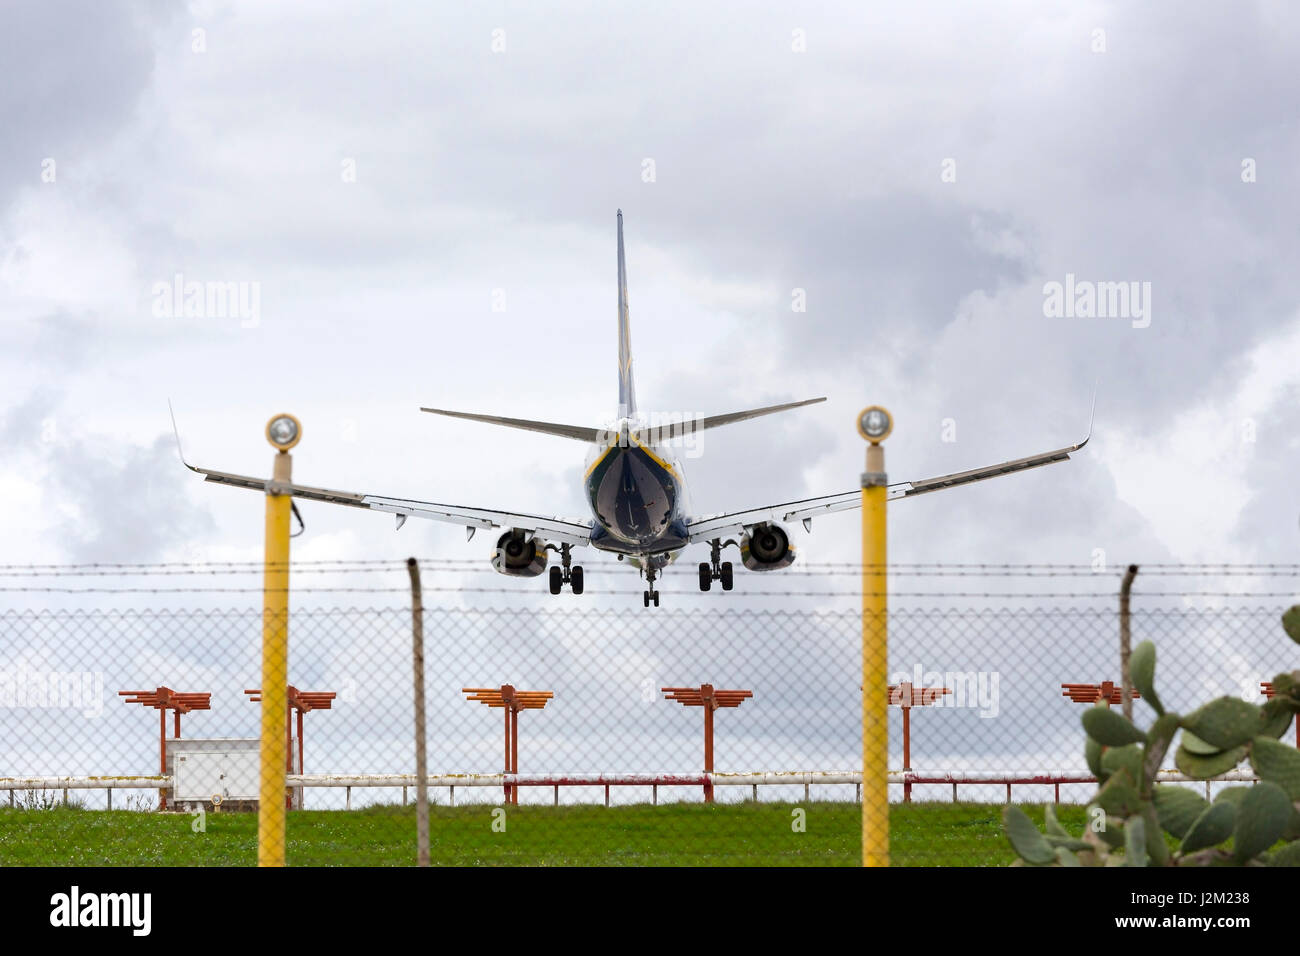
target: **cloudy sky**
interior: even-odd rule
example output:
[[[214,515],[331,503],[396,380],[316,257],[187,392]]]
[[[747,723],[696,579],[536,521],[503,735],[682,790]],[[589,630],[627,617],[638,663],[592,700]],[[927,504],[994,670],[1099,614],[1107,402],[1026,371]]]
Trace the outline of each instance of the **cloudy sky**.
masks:
[[[203,485],[176,465],[165,405],[174,400],[190,457],[207,466],[257,473],[270,467],[260,430],[269,413],[288,408],[306,422],[296,476],[333,488],[581,515],[579,445],[419,414],[420,403],[587,424],[609,416],[615,399],[614,209],[625,210],[637,381],[646,408],[707,413],[826,394],[827,404],[713,433],[689,468],[697,510],[714,511],[852,488],[862,464],[853,415],[870,401],[889,405],[898,422],[888,448],[891,478],[920,478],[1063,445],[1083,436],[1094,382],[1101,380],[1094,442],[1071,464],[897,506],[891,537],[897,560],[1088,561],[1102,547],[1111,561],[1292,560],[1300,540],[1294,480],[1297,367],[1297,13],[1286,4],[1071,4],[714,7],[600,12],[583,3],[545,13],[506,3],[460,12],[396,4],[379,16],[314,5],[15,2],[4,13],[5,90],[0,96],[0,395],[3,401],[0,543],[6,562],[255,557],[261,505],[244,493]],[[457,528],[409,527],[398,536],[384,517],[314,506],[299,556],[482,555]],[[1149,325],[1124,317],[1046,316],[1044,285],[1075,280],[1150,283]],[[249,283],[257,314],[160,315],[157,283]],[[824,520],[804,549],[825,560],[853,556],[855,519]]]
[[[905,562],[1295,562],[1300,539],[1296,480],[1300,337],[1296,184],[1300,13],[1289,3],[758,5],[552,6],[498,3],[455,11],[417,2],[349,12],[337,4],[10,1],[0,16],[0,450],[0,563],[256,560],[261,551],[262,503],[252,494],[204,484],[178,464],[166,409],[173,400],[190,460],[223,470],[267,474],[272,454],[260,432],[271,413],[292,410],[306,423],[294,470],[304,484],[578,517],[583,449],[575,442],[421,415],[420,404],[591,425],[610,417],[616,400],[615,209],[624,210],[637,382],[642,409],[705,415],[824,394],[826,404],[709,433],[687,468],[697,511],[716,512],[855,488],[863,463],[856,411],[880,402],[897,418],[887,449],[891,479],[923,478],[1057,447],[1082,439],[1095,383],[1100,382],[1092,444],[1068,464],[892,505],[891,558]],[[309,504],[296,558],[362,560],[422,555],[487,562],[488,543],[446,527]],[[1064,283],[1136,283],[1143,315],[1053,314],[1046,289]],[[855,559],[858,520],[842,514],[795,536],[808,561]],[[191,316],[157,291],[177,283],[235,284],[248,308]],[[680,676],[626,660],[628,689]],[[586,557],[588,589],[607,586],[611,558]],[[545,585],[486,577],[542,604]],[[689,565],[664,590],[695,588]],[[206,664],[166,657],[171,673]],[[639,601],[588,594],[592,605]],[[128,672],[146,680],[152,657]]]
[[[0,158],[0,397],[3,401],[0,540],[4,561],[136,561],[256,556],[261,504],[180,471],[170,441],[166,399],[175,402],[190,457],[202,465],[258,473],[270,468],[260,431],[270,412],[292,410],[306,422],[296,476],[333,488],[581,515],[579,445],[419,414],[420,403],[587,424],[609,416],[615,399],[614,209],[625,210],[636,368],[643,407],[705,414],[823,394],[827,404],[709,434],[701,459],[688,462],[696,509],[710,512],[853,488],[862,463],[853,416],[867,402],[886,403],[898,420],[888,448],[891,478],[920,478],[1058,446],[1082,438],[1094,382],[1101,382],[1093,444],[1070,464],[897,506],[890,538],[898,561],[1089,561],[1100,547],[1111,561],[1293,560],[1300,537],[1294,480],[1297,367],[1297,13],[1285,3],[843,6],[595,11],[583,3],[545,13],[506,3],[460,12],[394,4],[381,16],[313,5],[17,2],[6,5]],[[384,517],[314,506],[299,557],[482,556],[457,528],[408,527],[398,536]],[[1149,320],[1045,315],[1045,283],[1150,282]],[[161,315],[156,286],[183,282],[248,283],[256,314]],[[804,550],[821,560],[852,558],[857,521],[847,516],[822,522]]]

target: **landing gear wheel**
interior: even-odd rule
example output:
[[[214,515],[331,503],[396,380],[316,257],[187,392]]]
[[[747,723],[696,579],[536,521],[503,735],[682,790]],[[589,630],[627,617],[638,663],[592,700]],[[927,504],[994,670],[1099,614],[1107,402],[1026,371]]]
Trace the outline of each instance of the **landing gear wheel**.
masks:
[[[706,592],[711,589],[712,577],[712,571],[709,564],[703,562],[699,564],[699,587],[701,592]]]
[[[648,608],[650,605],[650,593],[648,590],[643,592],[643,599],[644,607]]]
[[[584,589],[584,579],[583,568],[580,566],[575,566],[571,569],[570,582],[572,593],[576,595],[582,594]]]
[[[659,594],[655,587],[655,581],[658,575],[658,570],[652,561],[645,567],[643,572],[648,588],[643,594],[644,606],[648,608],[653,601],[655,607],[659,607]]]
[[[557,567],[552,567],[549,572],[549,587],[551,595],[558,595],[561,591],[563,584],[563,576],[561,568]]]
[[[705,583],[706,569],[711,580],[719,580],[724,591],[731,591],[733,587],[733,565],[729,562],[721,562],[720,557],[722,549],[737,544],[732,540],[724,541],[720,538],[710,540],[710,563],[700,563],[700,575],[701,591],[710,589]]]

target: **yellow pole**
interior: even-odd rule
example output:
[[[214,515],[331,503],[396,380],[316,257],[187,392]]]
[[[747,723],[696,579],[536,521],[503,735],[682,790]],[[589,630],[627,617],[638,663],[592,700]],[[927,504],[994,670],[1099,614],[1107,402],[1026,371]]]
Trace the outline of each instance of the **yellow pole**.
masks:
[[[892,420],[884,409],[874,406],[861,413],[858,432],[868,440],[865,471],[861,477],[862,502],[862,743],[863,765],[862,794],[862,862],[865,867],[887,867],[889,863],[887,610],[887,530],[886,517],[887,479],[881,442],[892,429]]]
[[[263,638],[261,695],[262,699],[258,839],[258,865],[265,867],[282,867],[285,863],[285,802],[287,742],[284,722],[287,705],[288,603],[291,496],[277,493],[275,486],[291,482],[291,454],[280,450],[274,460],[272,485],[267,489],[266,504]]]

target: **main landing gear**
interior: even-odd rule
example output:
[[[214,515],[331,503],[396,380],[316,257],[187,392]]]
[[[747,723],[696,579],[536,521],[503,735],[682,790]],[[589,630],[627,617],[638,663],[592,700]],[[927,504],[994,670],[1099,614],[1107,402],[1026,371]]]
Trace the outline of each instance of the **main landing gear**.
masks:
[[[654,607],[659,607],[659,592],[655,589],[654,584],[657,573],[656,569],[651,565],[645,568],[644,573],[649,589],[643,592],[643,596],[644,606],[648,608],[653,603]]]
[[[733,587],[733,567],[731,562],[722,562],[720,559],[722,547],[737,545],[734,540],[728,540],[724,542],[720,539],[714,539],[710,542],[711,548],[711,557],[709,562],[700,562],[699,567],[699,584],[700,590],[705,592],[710,591],[713,580],[720,580],[723,591],[730,591]]]
[[[549,573],[549,586],[551,595],[557,595],[562,591],[564,584],[569,584],[572,591],[576,596],[582,594],[584,589],[584,578],[582,566],[571,566],[571,544],[562,544],[558,547],[561,557],[561,567],[552,566]],[[555,546],[547,546],[554,550]]]

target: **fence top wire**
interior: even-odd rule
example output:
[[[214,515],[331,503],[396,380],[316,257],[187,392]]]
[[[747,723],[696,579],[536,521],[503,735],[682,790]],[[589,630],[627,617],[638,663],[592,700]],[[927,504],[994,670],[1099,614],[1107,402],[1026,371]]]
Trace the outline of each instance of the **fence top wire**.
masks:
[[[894,575],[937,576],[1009,577],[1070,576],[1104,578],[1122,575],[1128,565],[1120,564],[1098,567],[1090,564],[1014,563],[892,563],[881,565],[846,562],[798,562],[785,573],[840,575],[882,568]],[[0,577],[184,575],[254,574],[268,567],[282,567],[287,565],[252,560],[240,561],[126,563],[0,564]],[[1205,576],[1300,577],[1300,564],[1252,563],[1155,563],[1139,564],[1140,576]],[[395,559],[352,559],[294,560],[286,563],[291,570],[307,574],[378,573],[407,569],[407,558]],[[417,558],[420,565],[433,570],[487,572],[494,570],[485,562],[466,558]],[[601,570],[637,574],[635,567],[615,564]]]
[[[920,591],[895,590],[865,592],[858,589],[836,590],[750,589],[743,593],[743,598],[882,596],[903,599],[925,598],[939,600],[964,599],[1114,599],[1116,595],[1108,591]],[[302,586],[283,588],[247,587],[205,587],[197,586],[173,588],[119,587],[0,587],[0,593],[121,594],[252,594],[275,593],[311,594],[387,594],[410,593],[407,587]],[[1152,599],[1169,598],[1199,598],[1214,599],[1237,598],[1261,599],[1296,598],[1295,591],[1244,591],[1160,590],[1134,592],[1136,597]],[[533,592],[507,587],[425,586],[422,593],[482,594],[530,596]],[[630,596],[638,594],[639,590],[614,588],[602,589],[590,588],[584,593],[609,596]],[[663,588],[660,593],[677,597],[700,597],[710,601],[717,599],[704,592]]]
[[[285,591],[303,595],[395,595],[408,593],[408,584],[383,584],[372,575],[407,573],[406,559],[332,559],[292,561],[286,565],[296,575],[314,575],[304,583],[268,590],[263,583],[238,579],[262,575],[267,566],[259,561],[120,563],[0,564],[0,594],[118,595],[261,594]],[[1115,580],[1125,565],[1098,568],[1089,564],[1011,563],[897,563],[877,566],[842,562],[809,562],[792,568],[776,578],[752,576],[739,600],[785,598],[857,598],[864,595],[859,587],[834,587],[830,579],[856,576],[867,570],[883,568],[892,579],[953,577],[986,580],[985,587],[965,585],[959,590],[944,589],[936,583],[928,590],[894,586],[882,593],[900,601],[1002,600],[1109,601],[1116,599]],[[1134,598],[1150,600],[1252,600],[1295,599],[1296,590],[1228,589],[1225,578],[1300,578],[1300,564],[1154,563],[1141,566]],[[427,558],[420,562],[432,575],[422,589],[427,593],[534,597],[526,584],[473,585],[459,581],[462,574],[496,574],[485,562],[467,559]],[[1033,578],[1093,579],[1095,588],[1034,590]],[[636,596],[639,588],[612,587],[587,589],[594,596]],[[719,599],[692,588],[669,588],[662,593],[683,598]],[[599,568],[601,574],[636,575],[638,570],[625,564]],[[186,581],[157,585],[149,578],[183,576]],[[1142,583],[1153,577],[1163,581],[1150,589]],[[830,586],[817,587],[804,582],[823,580]],[[438,573],[454,577],[440,584]]]
[[[197,618],[228,619],[260,619],[263,612],[259,606],[220,608],[198,607],[126,608],[37,608],[0,610],[0,622],[79,619],[88,621],[123,619],[191,620]],[[1056,619],[1069,616],[1102,620],[1117,617],[1117,609],[1089,606],[1013,607],[929,607],[891,608],[889,616],[914,620],[957,620]],[[827,620],[857,623],[862,617],[861,610],[840,608],[742,608],[661,608],[656,618],[687,617],[694,620],[750,618],[756,620]],[[430,605],[424,608],[425,617],[439,616],[534,619],[538,617],[571,620],[606,621],[623,613],[620,608],[562,607],[475,607]],[[1191,618],[1274,619],[1286,609],[1281,605],[1250,607],[1170,607],[1133,609],[1130,616],[1135,620],[1162,620],[1174,617]],[[292,609],[291,618],[303,619],[389,615],[406,621],[411,613],[409,604],[390,605],[309,607]]]

